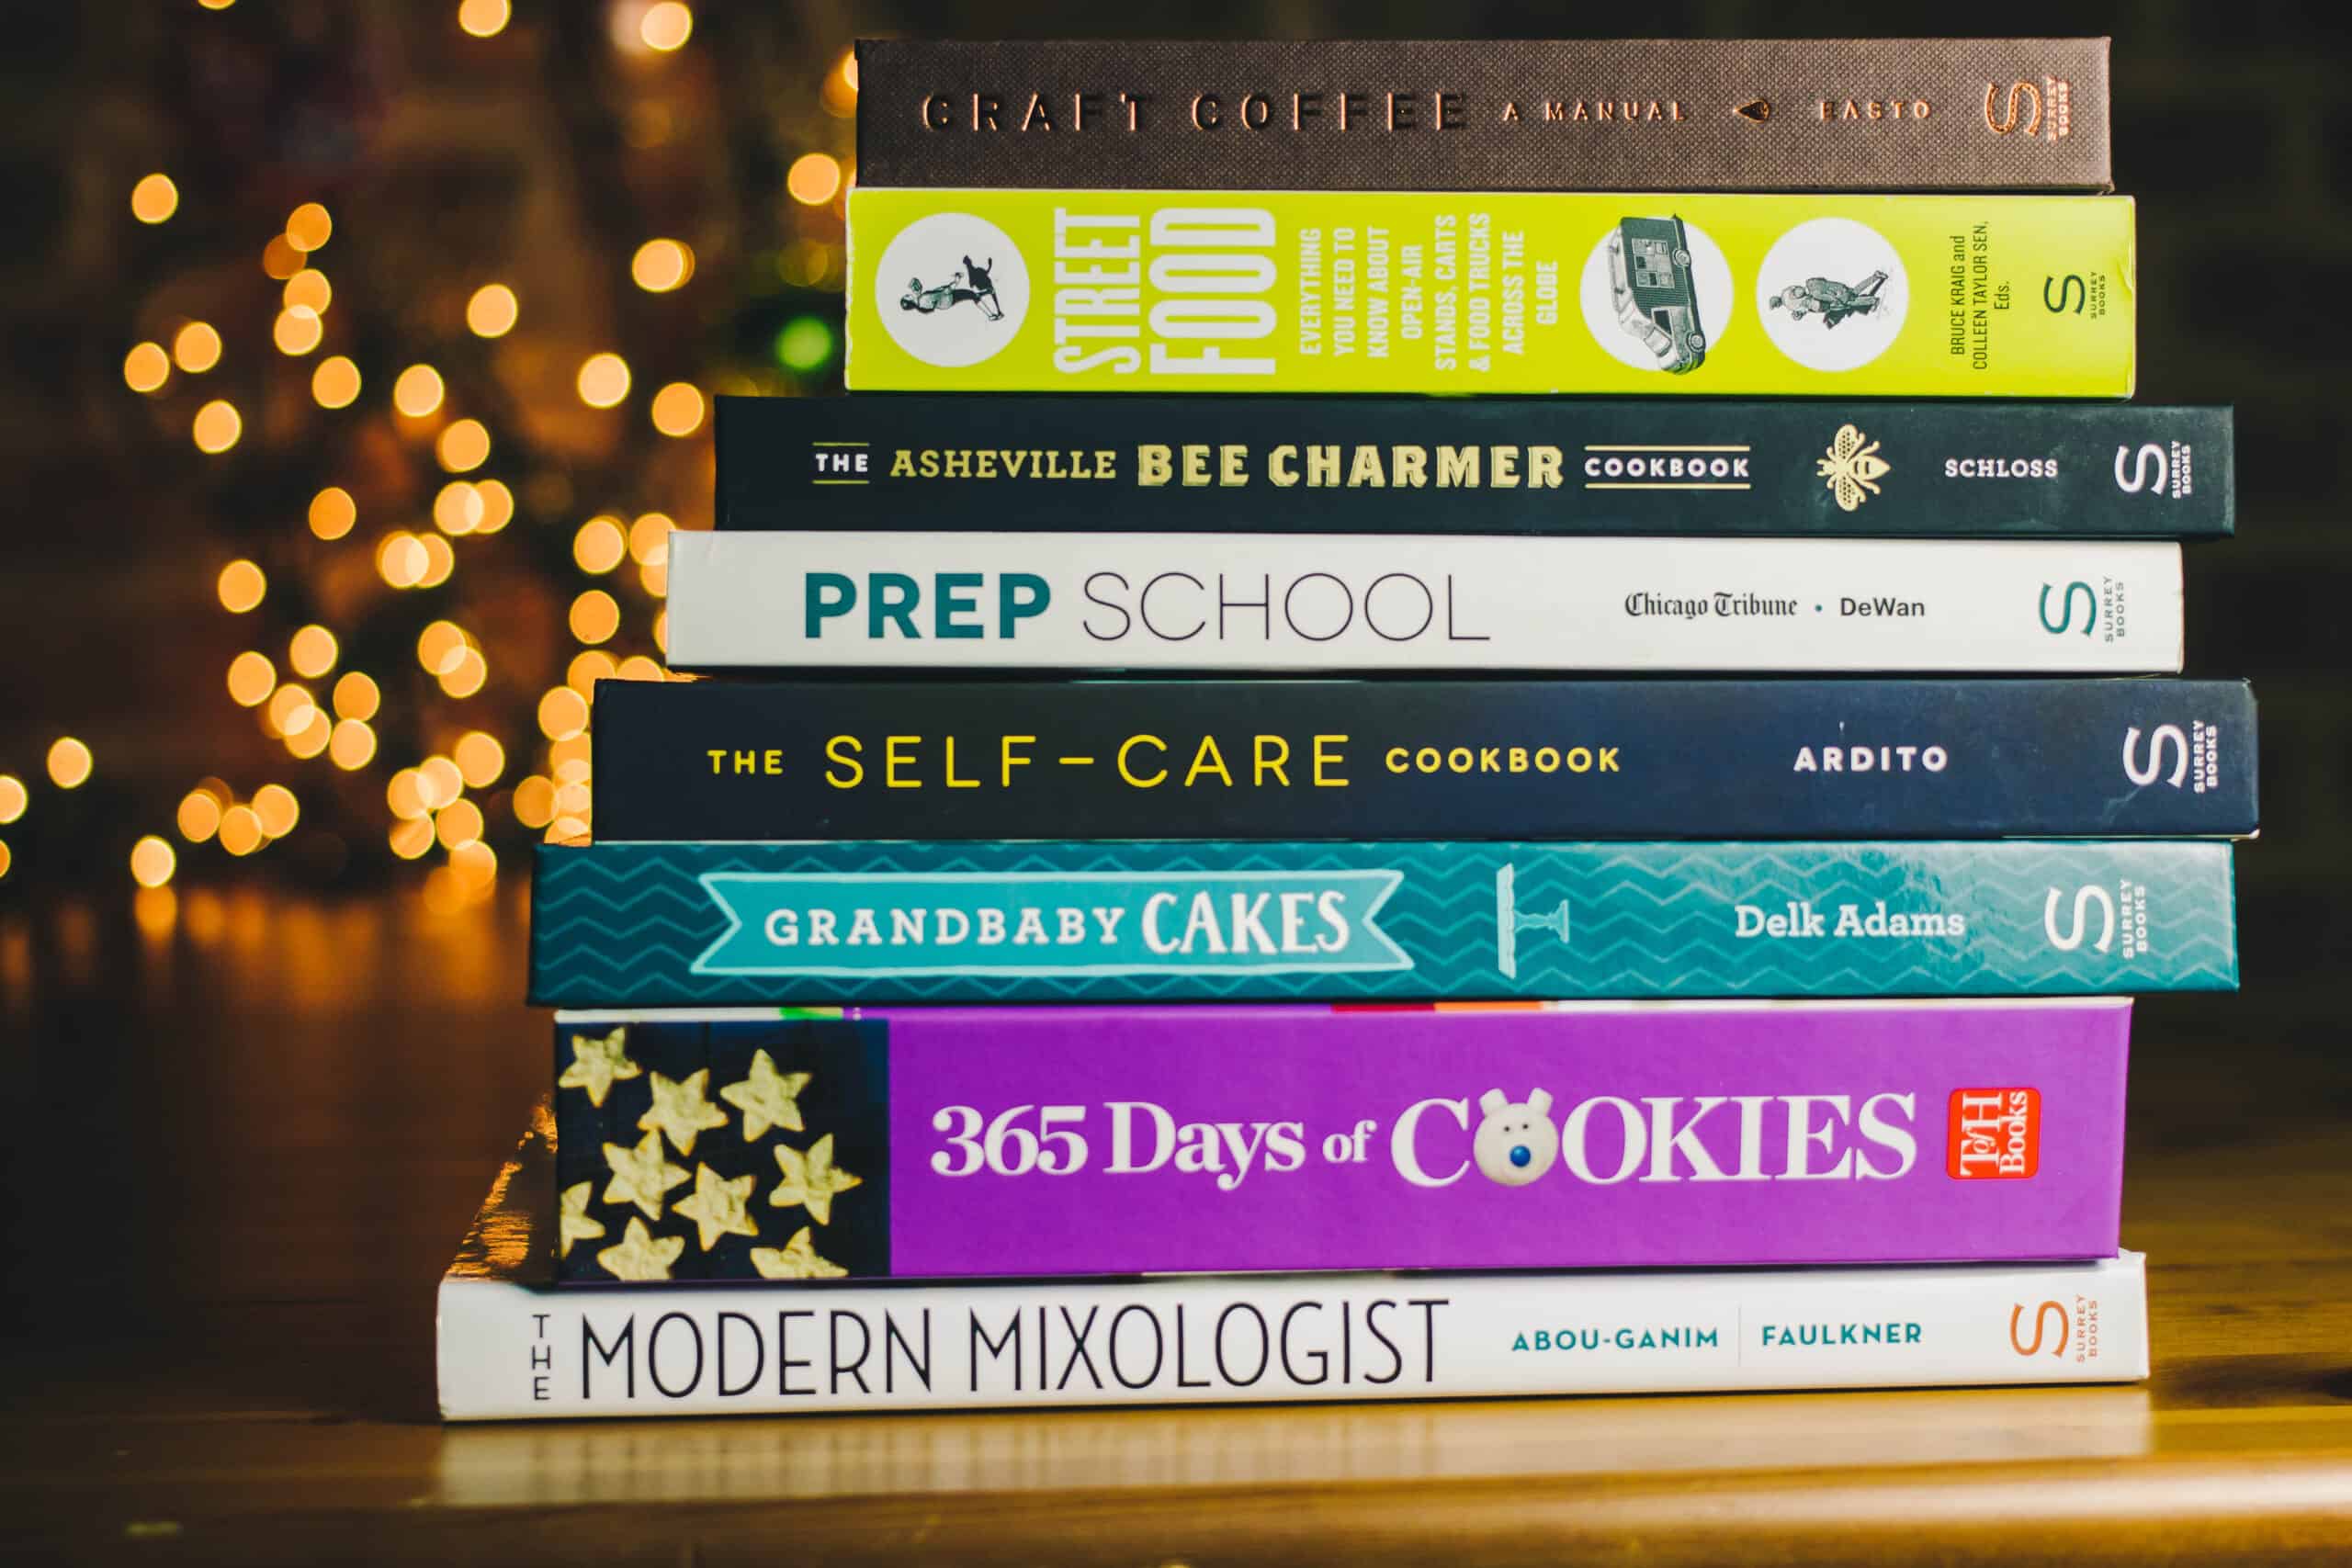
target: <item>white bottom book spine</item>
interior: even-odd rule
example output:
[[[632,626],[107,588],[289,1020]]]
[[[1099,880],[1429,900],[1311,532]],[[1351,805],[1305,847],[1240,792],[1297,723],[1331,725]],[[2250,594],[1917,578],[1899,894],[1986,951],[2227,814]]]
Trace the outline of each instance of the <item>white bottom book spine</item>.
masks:
[[[2084,1263],[1638,1273],[1159,1276],[1114,1281],[911,1285],[814,1283],[551,1289],[541,1283],[554,1245],[545,1130],[537,1131],[502,1178],[439,1292],[438,1363],[441,1412],[450,1419],[1545,1395],[2139,1381],[2148,1366],[2143,1258],[2135,1254]]]
[[[2182,559],[2177,544],[2143,541],[1808,539],[854,532],[682,532],[671,543],[669,660],[677,668],[904,668],[1429,671],[2177,671],[2182,661]]]

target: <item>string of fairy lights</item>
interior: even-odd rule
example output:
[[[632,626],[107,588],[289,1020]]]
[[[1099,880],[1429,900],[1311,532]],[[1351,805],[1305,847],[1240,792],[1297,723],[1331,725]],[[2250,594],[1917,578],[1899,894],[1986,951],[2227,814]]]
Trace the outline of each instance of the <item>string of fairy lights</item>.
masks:
[[[426,862],[425,903],[442,910],[485,897],[498,879],[496,805],[523,830],[553,840],[587,835],[594,821],[589,700],[597,681],[667,679],[659,661],[621,643],[635,603],[655,649],[666,647],[666,579],[670,514],[601,511],[569,528],[573,584],[562,625],[574,645],[561,681],[538,694],[529,730],[465,708],[490,685],[496,650],[458,615],[437,615],[415,634],[413,657],[426,683],[362,668],[326,616],[270,634],[266,626],[280,600],[316,610],[322,594],[277,594],[265,564],[243,554],[219,567],[212,587],[220,611],[266,633],[227,662],[221,690],[293,763],[382,780],[382,842],[400,861]],[[260,271],[275,293],[268,347],[288,367],[308,367],[308,400],[322,413],[379,421],[429,478],[429,518],[369,530],[356,482],[322,484],[298,523],[318,545],[366,550],[378,600],[440,589],[522,512],[514,488],[494,474],[501,435],[438,367],[420,357],[372,395],[360,362],[335,342],[337,290],[326,266],[335,235],[334,214],[316,200],[299,203],[261,245]],[[220,776],[204,776],[179,796],[168,828],[140,833],[128,849],[128,871],[141,890],[166,889],[199,848],[240,861],[288,839],[303,818],[294,786],[272,780],[243,794]],[[128,349],[120,365],[124,387],[140,398],[186,408],[187,439],[208,458],[226,458],[247,438],[248,413],[232,395],[209,396],[204,378],[240,351],[210,321],[186,319]],[[783,178],[789,209],[831,221],[783,240],[771,262],[787,289],[839,288],[839,220],[851,175],[833,154],[815,150],[793,157]],[[623,354],[602,348],[579,360],[571,389],[587,410],[619,411],[640,394],[645,421],[661,438],[683,442],[705,435],[709,402],[700,385],[680,378],[643,390]],[[615,48],[658,56],[683,51],[694,36],[695,12],[680,0],[615,0],[606,11]],[[787,374],[816,374],[834,357],[837,328],[822,312],[804,312],[779,322],[768,355]],[[646,296],[671,295],[693,283],[697,257],[686,239],[656,234],[629,256],[629,282]],[[462,310],[465,333],[490,344],[524,323],[526,302],[510,282],[491,279],[473,288]],[[382,728],[401,689],[438,695],[435,711],[403,716],[443,742],[420,758],[389,756]],[[130,221],[160,230],[182,214],[184,193],[167,171],[139,177],[128,195]],[[42,773],[57,792],[82,788],[99,766],[89,744],[69,734],[50,744]],[[494,39],[514,20],[511,0],[461,0],[455,24],[469,39]],[[844,51],[822,78],[820,104],[836,119],[854,113],[854,61]],[[0,830],[40,808],[33,784],[0,772]],[[773,389],[741,375],[720,375],[718,390]],[[0,879],[8,875],[12,852],[0,836]],[[197,0],[206,11],[228,11],[237,0]]]

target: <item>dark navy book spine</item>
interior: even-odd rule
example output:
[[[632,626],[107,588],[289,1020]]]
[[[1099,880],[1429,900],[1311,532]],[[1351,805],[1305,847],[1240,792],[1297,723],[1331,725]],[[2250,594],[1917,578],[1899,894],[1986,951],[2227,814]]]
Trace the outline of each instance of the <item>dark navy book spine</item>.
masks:
[[[2257,828],[2255,701],[2245,682],[2146,679],[2061,680],[1175,681],[599,683],[594,720],[596,837],[602,840],[1170,839],[1395,840],[1431,837],[1502,840],[2244,836]]]
[[[831,399],[718,398],[717,521],[722,530],[934,530],[2194,538],[2233,530],[2233,411],[2107,402],[1338,398],[988,397],[899,395]]]

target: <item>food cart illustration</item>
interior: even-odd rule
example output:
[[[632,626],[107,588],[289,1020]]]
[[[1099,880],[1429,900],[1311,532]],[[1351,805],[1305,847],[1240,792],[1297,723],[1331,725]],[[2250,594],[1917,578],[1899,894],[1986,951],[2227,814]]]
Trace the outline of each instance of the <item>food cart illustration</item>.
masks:
[[[1623,218],[1608,242],[1613,299],[1621,326],[1658,357],[1658,367],[1675,374],[1688,373],[1702,365],[1708,344],[1701,317],[1687,231],[1681,219]]]

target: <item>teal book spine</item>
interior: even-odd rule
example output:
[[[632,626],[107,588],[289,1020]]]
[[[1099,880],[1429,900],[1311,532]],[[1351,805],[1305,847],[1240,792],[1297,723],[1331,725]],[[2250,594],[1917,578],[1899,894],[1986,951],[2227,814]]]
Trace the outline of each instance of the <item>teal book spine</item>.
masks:
[[[2231,851],[2220,842],[2028,840],[1996,842],[1671,843],[1087,841],[613,843],[541,846],[536,863],[530,999],[560,1007],[1238,1000],[1435,1002],[1516,999],[2127,994],[2236,987]]]

